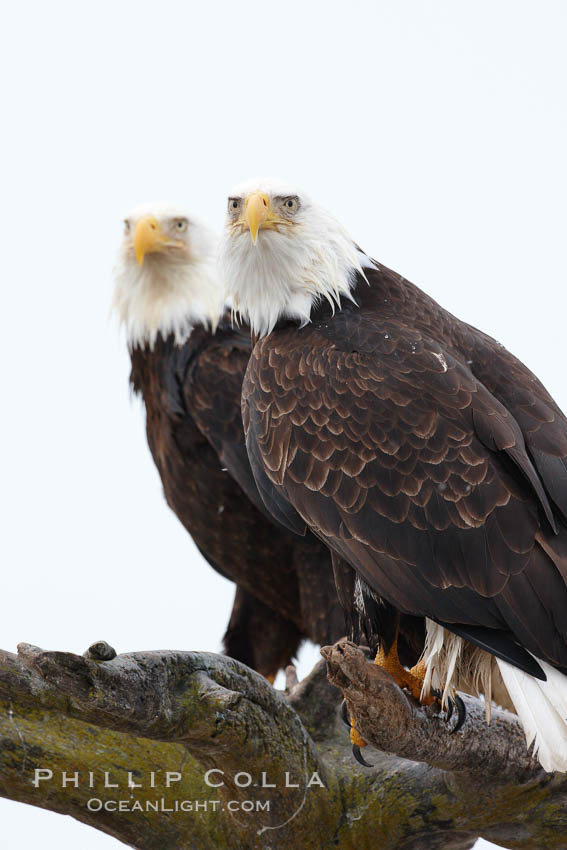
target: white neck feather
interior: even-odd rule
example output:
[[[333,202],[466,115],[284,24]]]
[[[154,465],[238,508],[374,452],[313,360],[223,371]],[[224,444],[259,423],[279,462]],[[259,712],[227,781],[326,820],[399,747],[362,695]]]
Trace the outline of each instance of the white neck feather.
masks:
[[[352,300],[351,289],[357,271],[363,275],[360,254],[350,236],[332,216],[309,205],[309,209],[302,210],[305,219],[282,231],[260,231],[256,245],[252,244],[249,233],[228,233],[221,243],[220,266],[235,311],[250,324],[252,331],[259,336],[270,334],[279,318],[297,319],[303,326],[310,321],[312,308],[324,298],[339,308],[342,297]]]
[[[223,310],[223,293],[216,272],[214,258],[210,257],[198,260],[176,261],[165,255],[154,254],[146,256],[140,269],[131,257],[121,257],[115,269],[115,288],[113,302],[113,309],[126,329],[129,348],[147,345],[152,349],[159,333],[164,338],[173,333],[177,345],[186,342],[194,326],[201,325],[215,329]]]

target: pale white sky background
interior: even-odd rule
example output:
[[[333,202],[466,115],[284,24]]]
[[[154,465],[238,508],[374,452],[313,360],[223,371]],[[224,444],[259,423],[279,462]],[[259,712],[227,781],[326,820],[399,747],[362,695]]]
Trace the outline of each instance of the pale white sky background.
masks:
[[[0,58],[3,84],[0,229],[3,244],[2,415],[2,610],[0,646],[13,651],[20,640],[78,653],[101,637],[121,651],[165,648],[218,650],[232,600],[232,587],[205,564],[162,498],[159,480],[146,446],[141,408],[130,402],[127,385],[128,361],[123,340],[108,320],[113,261],[125,212],[145,200],[176,200],[220,229],[228,188],[246,177],[266,175],[292,180],[340,216],[366,251],[415,282],[458,315],[497,337],[532,367],[566,409],[565,373],[567,138],[566,115],[566,4],[511,0],[370,2],[118,2],[76,3],[52,1],[4,6]],[[68,819],[0,799],[0,846],[11,848],[109,848],[118,842]],[[304,673],[317,655],[313,648],[302,656]]]

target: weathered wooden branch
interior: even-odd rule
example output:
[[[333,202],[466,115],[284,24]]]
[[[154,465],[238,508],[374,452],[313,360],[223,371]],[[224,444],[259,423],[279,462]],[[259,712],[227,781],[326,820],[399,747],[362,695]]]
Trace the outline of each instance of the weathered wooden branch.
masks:
[[[388,676],[367,663],[359,649],[344,641],[325,651],[331,680],[342,689],[360,732],[383,751],[368,748],[373,769],[360,768],[351,757],[348,733],[338,717],[340,693],[328,683],[323,661],[300,684],[289,670],[287,694],[278,693],[259,675],[231,659],[207,653],[149,652],[118,655],[102,641],[83,656],[20,645],[18,655],[0,652],[0,796],[68,814],[141,850],[159,849],[320,847],[466,850],[481,835],[509,848],[567,847],[567,783],[562,776],[544,775],[527,755],[515,718],[502,714],[486,729],[482,705],[467,699],[469,715],[465,729],[454,736],[441,716],[411,703]]]
[[[329,680],[342,690],[356,727],[363,737],[380,749],[402,757],[427,763],[445,770],[465,774],[465,780],[520,783],[541,778],[542,770],[537,760],[527,749],[524,733],[516,715],[492,708],[490,723],[486,724],[486,707],[480,700],[462,694],[468,717],[464,727],[452,734],[451,725],[456,726],[456,715],[448,719],[436,704],[425,709],[407,695],[382,668],[370,664],[360,648],[345,639],[332,647],[324,647],[321,652],[328,664]]]

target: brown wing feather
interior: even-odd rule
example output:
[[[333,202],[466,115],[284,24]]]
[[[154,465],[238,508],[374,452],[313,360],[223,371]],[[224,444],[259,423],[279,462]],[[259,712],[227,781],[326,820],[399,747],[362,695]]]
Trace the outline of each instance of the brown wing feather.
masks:
[[[567,591],[551,558],[538,543],[538,536],[548,537],[556,523],[545,489],[526,449],[526,436],[512,412],[480,381],[454,346],[426,332],[395,309],[387,318],[352,308],[314,321],[311,327],[281,329],[255,346],[243,390],[245,426],[250,457],[257,477],[267,476],[278,492],[278,498],[292,504],[309,526],[362,574],[371,587],[402,611],[449,622],[510,630],[526,648],[560,666],[567,666],[567,649],[559,623],[567,604]],[[533,593],[549,613],[544,627],[533,611],[517,608],[528,578]],[[553,584],[555,596],[546,591]]]
[[[563,516],[567,519],[567,420],[555,401],[537,377],[520,361],[496,340],[449,313],[417,287],[398,274],[381,265],[366,272],[372,288],[364,294],[362,299],[373,312],[379,310],[386,317],[394,315],[403,316],[406,323],[443,342],[505,407],[512,415],[521,428],[528,451],[548,493]]]
[[[250,355],[251,348],[249,332],[245,333],[224,324],[200,351],[184,382],[184,392],[186,403],[199,429],[214,448],[220,461],[252,502],[269,520],[262,523],[270,537],[272,550],[284,547],[281,552],[275,555],[274,570],[284,558],[297,577],[298,610],[304,633],[316,643],[331,643],[344,634],[344,616],[338,601],[331,570],[330,556],[326,547],[309,532],[301,536],[291,533],[283,527],[274,528],[274,519],[266,509],[256,487],[245,445],[240,401],[243,379]],[[258,582],[270,582],[270,570],[265,570],[264,575],[258,577]],[[261,523],[255,513],[255,521],[258,527]]]

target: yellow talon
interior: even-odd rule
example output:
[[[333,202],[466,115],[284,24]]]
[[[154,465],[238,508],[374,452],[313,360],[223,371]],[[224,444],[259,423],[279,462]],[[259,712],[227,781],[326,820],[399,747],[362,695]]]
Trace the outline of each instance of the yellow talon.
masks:
[[[393,677],[399,687],[408,689],[413,697],[423,704],[429,704],[435,701],[433,697],[421,697],[426,672],[426,668],[422,659],[413,667],[408,671],[401,664],[398,657],[397,644],[397,635],[390,649],[386,654],[381,647],[378,651],[374,663],[381,667]]]
[[[367,742],[362,738],[354,726],[351,726],[350,733],[350,738],[351,744],[355,746],[362,747],[367,746]]]

